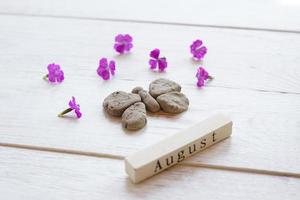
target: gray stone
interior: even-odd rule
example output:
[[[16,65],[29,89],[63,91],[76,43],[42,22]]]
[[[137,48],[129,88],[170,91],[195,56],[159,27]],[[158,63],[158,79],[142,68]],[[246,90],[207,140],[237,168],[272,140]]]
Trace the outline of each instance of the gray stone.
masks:
[[[138,86],[134,88],[133,88],[131,92],[132,93],[138,94],[139,92],[139,91],[143,90],[143,88],[139,86]]]
[[[160,106],[158,102],[145,90],[140,90],[138,94],[139,94],[141,98],[143,103],[146,105],[146,109],[151,112],[158,112],[160,110]]]
[[[140,102],[141,100],[140,96],[137,94],[128,93],[121,91],[117,91],[112,93],[104,99],[103,103],[103,107],[107,113],[108,113],[113,116],[118,116],[116,117],[122,116],[123,112],[130,106],[137,102]]]
[[[142,128],[146,125],[147,121],[146,114],[146,109],[145,104],[141,102],[137,102],[125,110],[122,116],[122,123],[124,127],[125,128],[129,130],[137,130]]]
[[[175,114],[183,112],[187,110],[189,105],[189,101],[185,95],[179,92],[171,92],[169,93],[163,94],[157,97],[157,99],[156,99],[160,105],[163,111],[168,112],[166,113],[171,113]]]
[[[160,79],[154,80],[154,81],[150,83],[149,89],[149,93],[155,98],[161,95],[166,93],[175,91],[180,92],[181,90],[181,86],[175,82],[167,79],[161,78]]]

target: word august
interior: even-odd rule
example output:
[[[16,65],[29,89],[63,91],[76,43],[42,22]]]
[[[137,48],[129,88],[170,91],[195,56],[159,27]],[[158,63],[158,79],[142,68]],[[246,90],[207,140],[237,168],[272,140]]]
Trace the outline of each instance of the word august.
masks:
[[[186,158],[187,158],[193,154],[202,150],[211,145],[213,143],[217,141],[217,136],[216,132],[211,133],[213,134],[209,134],[202,138],[196,142],[190,145],[188,145],[177,152],[171,155],[169,155],[165,158],[158,159],[155,166],[154,173],[158,173],[159,172],[165,168],[167,168],[182,161]],[[211,144],[209,145],[206,144]]]
[[[145,179],[157,174],[193,155],[227,138],[231,135],[233,122],[226,115],[220,114],[216,114],[186,129],[180,131],[150,146],[140,150],[131,155],[127,156],[125,159],[125,169],[133,183],[139,183]]]

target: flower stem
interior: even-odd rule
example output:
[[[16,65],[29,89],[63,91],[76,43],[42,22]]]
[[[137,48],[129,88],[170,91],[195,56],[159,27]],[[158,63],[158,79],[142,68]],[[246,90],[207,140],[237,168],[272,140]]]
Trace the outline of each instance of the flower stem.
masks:
[[[63,117],[64,114],[65,116],[65,114],[70,112],[74,109],[71,108],[69,108],[65,110],[58,114],[58,117]]]
[[[208,75],[208,79],[211,80],[215,79],[214,78],[213,76]]]
[[[48,79],[48,74],[47,74],[42,78],[47,81]]]

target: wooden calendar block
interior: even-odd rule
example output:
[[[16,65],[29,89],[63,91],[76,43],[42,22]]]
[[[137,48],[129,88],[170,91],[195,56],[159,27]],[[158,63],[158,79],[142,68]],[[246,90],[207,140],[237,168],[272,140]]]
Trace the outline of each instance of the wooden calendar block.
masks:
[[[203,121],[202,121],[191,127],[181,131],[155,144],[137,152],[125,158],[125,169],[131,180],[135,183],[137,183],[147,178],[159,173],[168,168],[207,148],[230,136],[232,132],[232,121],[227,117],[221,114],[217,114]]]

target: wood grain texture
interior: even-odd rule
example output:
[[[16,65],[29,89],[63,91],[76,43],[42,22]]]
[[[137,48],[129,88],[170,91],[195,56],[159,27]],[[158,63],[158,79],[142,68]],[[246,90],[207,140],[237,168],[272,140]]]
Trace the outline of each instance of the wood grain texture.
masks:
[[[300,59],[298,52],[300,45],[299,34],[272,33],[266,32],[251,32],[240,30],[218,30],[207,28],[202,28],[128,23],[108,22],[89,20],[59,19],[12,16],[2,16],[0,20],[2,25],[1,38],[3,48],[1,58],[6,67],[0,69],[4,73],[16,73],[17,64],[21,61],[26,65],[26,70],[18,69],[19,73],[37,72],[42,73],[40,66],[52,61],[59,62],[66,68],[74,69],[66,71],[67,75],[74,75],[84,77],[90,76],[94,77],[99,57],[103,56],[115,59],[119,63],[117,79],[132,81],[149,81],[156,77],[162,76],[177,80],[184,84],[195,86],[195,79],[191,78],[196,72],[196,67],[201,64],[192,61],[189,49],[191,42],[197,38],[203,39],[208,48],[208,53],[203,63],[212,75],[218,77],[209,85],[219,87],[277,92],[286,92],[300,94],[300,70],[298,66]],[[115,34],[129,32],[133,35],[135,47],[131,55],[117,56],[112,48]],[[149,72],[148,67],[149,51],[156,47],[160,48],[162,55],[167,57],[169,64],[168,73],[158,74]],[[7,66],[9,63],[15,67]]]
[[[289,171],[295,173],[300,173],[298,157],[299,153],[300,85],[300,69],[298,65],[300,58],[298,52],[300,45],[299,35],[295,34],[252,32],[237,30],[218,30],[203,28],[181,27],[97,21],[9,16],[0,16],[1,27],[0,82],[0,142],[103,153],[125,156],[147,145],[153,144],[161,139],[193,124],[216,112],[225,112],[230,114],[234,123],[233,138],[194,157],[192,161],[218,165],[255,168],[269,170]],[[159,77],[165,77],[177,81],[183,85],[183,92],[189,97],[191,102],[189,111],[180,115],[174,116],[159,114],[150,114],[147,127],[135,133],[123,131],[119,119],[110,117],[103,113],[101,106],[102,100],[111,92],[117,90],[129,91],[138,84],[146,88],[150,81]],[[195,86],[194,76],[197,64],[189,59],[188,43],[200,35],[206,42],[210,50],[204,63],[209,72],[217,78],[205,88],[199,91]],[[112,50],[113,36],[120,32],[131,32],[135,39],[135,47],[131,54],[117,57]],[[150,72],[147,65],[149,51],[156,47],[161,48],[163,55],[168,57],[169,67],[166,73],[159,74]],[[117,76],[111,80],[104,83],[96,74],[98,59],[103,56],[117,60]],[[46,72],[46,65],[51,62],[56,62],[62,65],[67,79],[60,85],[51,85],[43,81],[42,77]],[[55,116],[67,106],[67,102],[72,95],[77,97],[84,114],[81,120],[70,118],[61,119]]]
[[[193,167],[177,166],[158,175],[138,185],[132,184],[125,173],[123,161],[61,154],[4,148],[0,147],[0,191],[2,199],[22,200],[25,199],[70,199],[74,200],[79,199],[164,199],[194,199],[192,198],[229,200],[242,199],[264,199],[268,200],[285,199],[293,200],[299,199],[300,180],[293,178],[251,174],[239,173]]]
[[[240,27],[253,29],[275,29],[283,31],[300,31],[300,23],[298,19],[300,18],[300,3],[296,0],[270,0],[262,1],[256,0],[252,1],[244,0],[240,1],[232,0],[223,1],[217,0],[206,1],[202,0],[177,1],[167,0],[163,1],[155,0],[147,2],[138,0],[127,2],[120,0],[101,1],[97,0],[43,0],[45,1],[33,0],[24,1],[20,0],[11,0],[9,1],[0,1],[0,13],[7,13],[41,15],[60,16],[65,16],[91,18],[98,18],[154,22],[187,24],[194,25],[206,25],[210,26],[238,28]]]

